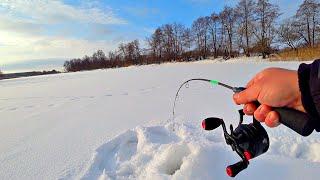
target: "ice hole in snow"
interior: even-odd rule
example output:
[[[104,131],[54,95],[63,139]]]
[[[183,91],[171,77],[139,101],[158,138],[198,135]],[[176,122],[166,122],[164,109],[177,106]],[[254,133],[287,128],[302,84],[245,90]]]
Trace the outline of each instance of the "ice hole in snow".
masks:
[[[189,147],[185,144],[171,144],[168,148],[159,155],[160,162],[158,167],[159,171],[165,174],[169,175],[173,175],[179,170],[180,170],[183,164],[184,158],[188,156],[191,153]]]

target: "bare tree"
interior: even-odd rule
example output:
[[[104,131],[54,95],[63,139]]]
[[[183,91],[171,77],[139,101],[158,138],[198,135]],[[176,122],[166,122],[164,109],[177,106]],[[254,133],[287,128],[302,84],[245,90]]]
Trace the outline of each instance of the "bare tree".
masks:
[[[151,49],[152,53],[152,58],[153,58],[160,62],[160,61],[163,57],[163,32],[161,28],[157,28],[150,38],[148,39],[147,40],[148,44]]]
[[[220,26],[218,34],[219,50],[224,57],[228,56],[228,50],[227,43],[228,45],[227,41],[228,41],[227,35],[227,31],[225,25],[225,20],[226,19],[222,18],[222,13],[219,14]]]
[[[192,30],[194,34],[195,40],[197,45],[197,49],[200,56],[200,58],[206,58],[206,57],[208,53],[208,27],[209,21],[208,17],[201,17],[199,18],[193,22],[192,26]]]
[[[93,68],[92,66],[92,69],[104,68],[106,63],[105,63],[107,59],[105,53],[101,50],[96,50],[98,51],[94,52],[91,58],[88,59],[91,59],[93,61],[92,64]]]
[[[254,0],[240,0],[236,8],[236,12],[238,16],[239,26],[238,32],[241,37],[240,39],[242,45],[243,43],[242,37],[244,37],[245,41],[245,45],[242,46],[244,46],[243,49],[246,55],[246,56],[250,56],[250,41],[252,36],[254,21],[254,11],[256,4]]]
[[[297,50],[297,48],[299,45],[302,38],[299,33],[299,30],[296,28],[294,19],[290,18],[290,19],[285,20],[281,23],[279,28],[278,30],[279,40],[280,42],[285,44],[289,47],[294,50]]]
[[[190,29],[184,27],[186,26],[183,25],[178,23],[175,23],[171,24],[166,24],[156,29],[152,36],[149,38],[147,40],[149,46],[153,57],[158,57],[158,58],[166,61],[177,60],[181,59],[181,57],[185,50],[189,50],[191,47],[192,40],[191,33]]]
[[[234,32],[235,27],[236,17],[235,9],[230,7],[225,6],[223,10],[220,15],[220,18],[225,29],[226,34],[227,32],[227,37],[228,57],[229,58],[233,56],[233,41],[235,30]]]
[[[126,44],[123,44],[123,43],[119,45],[119,51],[123,60],[124,61],[130,64],[130,65],[135,64],[139,64],[141,59],[140,49],[139,45],[139,41],[137,40],[135,40]]]
[[[304,40],[307,45],[312,47],[316,44],[317,32],[317,25],[318,27],[320,22],[319,18],[320,14],[319,15],[320,6],[319,2],[316,0],[304,0],[304,1],[300,6],[297,12],[296,16],[297,20],[296,25],[300,27],[300,34]]]
[[[134,64],[142,64],[142,59],[140,45],[139,41],[137,39],[135,40],[128,44],[133,47],[132,56],[132,60]]]
[[[164,24],[166,25],[162,26],[163,37],[162,41],[163,40],[164,53],[166,59],[170,61],[171,60],[173,59],[174,45],[174,38],[173,25],[169,24]]]
[[[191,49],[191,48],[193,41],[192,33],[190,28],[185,28],[182,36],[182,41],[183,51],[190,51]]]
[[[220,22],[219,15],[215,13],[214,13],[209,17],[208,26],[208,27],[210,34],[213,52],[214,57],[217,58],[218,56],[218,48],[219,50],[218,41],[218,37]]]
[[[113,50],[115,51],[110,51],[108,54],[108,62],[109,62],[108,66],[111,67],[119,67],[119,63],[116,63],[121,61],[121,57],[120,53],[117,52],[117,50]]]
[[[257,45],[259,47],[260,51],[262,54],[263,58],[266,58],[267,54],[270,54],[271,44],[272,43],[275,35],[275,22],[279,15],[279,7],[276,5],[270,3],[269,0],[258,0],[258,2],[256,8],[255,13],[257,20],[257,25],[255,28],[254,34],[258,40]]]
[[[176,23],[174,23],[173,25],[172,23],[173,31],[173,47],[174,53],[173,51],[174,60],[176,60],[180,59],[180,57],[184,50],[183,48],[185,35],[186,31],[185,29],[186,29],[184,25]]]
[[[81,65],[83,67],[90,68],[91,69],[95,69],[91,66],[93,66],[91,63],[91,57],[90,57],[86,55],[80,60],[82,60]]]
[[[189,61],[192,59],[193,54],[193,50],[191,49],[193,45],[194,40],[192,34],[192,32],[190,28],[185,28],[183,33],[182,36],[182,52],[180,60]]]

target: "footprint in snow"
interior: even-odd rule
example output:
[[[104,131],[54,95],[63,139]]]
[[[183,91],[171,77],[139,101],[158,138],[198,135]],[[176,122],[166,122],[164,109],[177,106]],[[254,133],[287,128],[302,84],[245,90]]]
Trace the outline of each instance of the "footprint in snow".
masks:
[[[14,111],[18,109],[17,107],[12,107],[14,108],[9,108],[9,111]]]
[[[140,89],[140,91],[142,94],[146,94],[153,91],[154,88],[147,88],[145,89]]]
[[[24,108],[28,109],[33,108],[35,107],[32,105],[26,105],[28,106],[24,106]]]
[[[155,90],[156,89],[158,88],[156,87],[150,87],[152,88],[148,88],[140,89],[140,91],[142,94],[146,94],[151,92]]]

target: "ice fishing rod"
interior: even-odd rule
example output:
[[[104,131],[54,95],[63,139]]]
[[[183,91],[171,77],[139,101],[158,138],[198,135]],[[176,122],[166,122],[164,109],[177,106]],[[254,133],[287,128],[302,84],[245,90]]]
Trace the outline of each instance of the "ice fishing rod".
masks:
[[[238,126],[234,129],[232,125],[230,125],[230,134],[226,131],[226,126],[223,119],[214,117],[209,117],[202,121],[202,128],[205,130],[210,131],[222,126],[226,143],[231,146],[233,151],[235,151],[239,155],[242,160],[234,164],[227,167],[226,171],[229,176],[234,177],[243,170],[247,168],[249,164],[249,160],[254,158],[268,151],[269,145],[269,139],[268,135],[266,131],[259,121],[258,121],[253,117],[252,123],[248,124],[243,124],[243,119],[244,115],[243,109],[240,110],[238,110],[240,118]],[[312,122],[306,114],[299,111],[287,108],[273,108],[279,115],[281,123],[303,136],[307,136],[311,134],[314,129]],[[247,88],[241,87],[233,87],[215,80],[212,80],[199,78],[197,79],[191,79],[184,82],[179,88],[176,94],[173,109],[173,119],[175,115],[175,109],[176,103],[179,93],[183,86],[187,84],[192,81],[201,81],[209,83],[215,86],[217,85],[232,90],[235,94],[245,90]],[[253,103],[255,103],[257,107],[261,104],[257,101]]]
[[[277,112],[279,114],[281,123],[303,136],[307,136],[311,134],[313,132],[314,128],[312,122],[306,113],[301,112],[290,108],[278,107],[274,107],[273,110]],[[229,89],[233,91],[233,93],[238,93],[245,90],[247,88],[241,87],[234,87],[218,81],[216,80],[205,79],[201,78],[196,78],[198,79],[192,79],[188,80],[183,83],[182,83],[177,92],[175,97],[173,109],[173,119],[175,116],[175,112],[176,102],[182,87],[192,81],[200,81],[209,83],[214,86],[220,86]],[[255,103],[257,107],[261,104],[257,101],[255,101]]]

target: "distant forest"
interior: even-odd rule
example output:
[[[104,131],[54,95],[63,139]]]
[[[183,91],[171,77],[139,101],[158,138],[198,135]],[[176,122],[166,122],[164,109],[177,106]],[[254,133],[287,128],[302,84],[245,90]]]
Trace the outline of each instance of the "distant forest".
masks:
[[[37,76],[44,75],[57,74],[61,72],[54,70],[51,71],[37,71],[27,72],[13,73],[9,73],[3,74],[0,70],[0,80],[6,79],[10,79],[24,77]]]
[[[318,46],[320,42],[320,5],[319,0],[304,0],[293,17],[279,21],[280,13],[279,7],[268,0],[239,0],[239,3],[234,7],[225,6],[223,10],[219,13],[212,13],[210,16],[200,17],[194,21],[190,28],[178,23],[166,24],[157,28],[151,36],[146,38],[147,48],[141,48],[138,40],[120,44],[117,50],[108,52],[107,56],[102,50],[95,51],[92,56],[85,56],[81,58],[72,59],[64,63],[65,70],[69,72],[106,68],[126,67],[132,65],[138,65],[159,63],[175,61],[189,61],[205,59],[209,56],[216,58],[220,57],[227,59],[238,56],[243,55],[247,56],[258,55],[264,58],[283,49],[297,51],[301,48],[309,47],[312,48]]]

